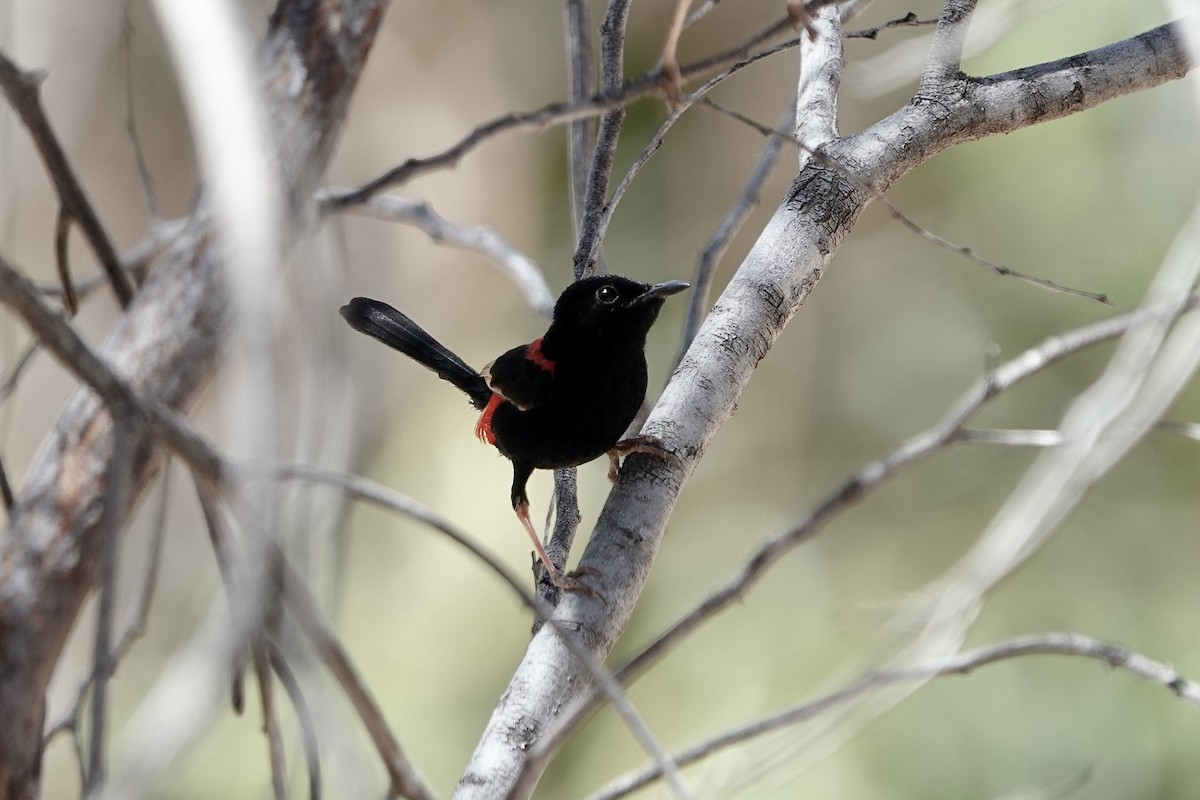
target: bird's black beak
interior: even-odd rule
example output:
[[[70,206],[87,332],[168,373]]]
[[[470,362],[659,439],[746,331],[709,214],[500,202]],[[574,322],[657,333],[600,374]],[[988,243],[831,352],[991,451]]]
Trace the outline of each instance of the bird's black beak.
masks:
[[[642,294],[636,298],[635,302],[639,303],[649,301],[656,298],[663,298],[681,292],[689,287],[688,283],[683,281],[673,280],[657,284],[650,287]]]

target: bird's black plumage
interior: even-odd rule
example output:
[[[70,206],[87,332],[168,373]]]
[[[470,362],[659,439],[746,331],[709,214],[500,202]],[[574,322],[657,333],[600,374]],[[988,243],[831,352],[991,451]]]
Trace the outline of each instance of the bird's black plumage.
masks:
[[[667,297],[687,288],[687,283],[672,281],[652,286],[619,276],[596,276],[575,282],[562,293],[555,305],[552,324],[542,337],[508,351],[477,372],[401,312],[380,301],[359,297],[342,307],[341,314],[352,327],[408,355],[467,394],[474,406],[482,411],[475,434],[494,446],[514,464],[511,501],[552,580],[565,588],[581,588],[578,583],[560,575],[549,561],[529,519],[526,483],[534,469],[555,469],[580,465],[612,451],[642,404],[648,382],[644,351],[647,335]]]

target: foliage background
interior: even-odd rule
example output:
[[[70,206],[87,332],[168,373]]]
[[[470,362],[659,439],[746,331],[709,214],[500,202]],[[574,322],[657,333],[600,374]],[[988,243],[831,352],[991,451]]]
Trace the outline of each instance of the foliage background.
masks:
[[[633,651],[729,575],[764,539],[787,526],[858,467],[937,419],[988,363],[1110,312],[1101,306],[996,276],[911,234],[876,206],[862,220],[825,278],[775,347],[684,492],[638,613],[615,656]],[[1196,713],[1160,690],[1086,662],[1030,658],[935,682],[809,770],[798,760],[749,787],[741,784],[765,746],[744,749],[687,772],[711,796],[912,798],[1001,796],[1021,788],[1065,786],[1088,798],[1188,798],[1200,796]],[[866,662],[897,607],[968,548],[1031,459],[1032,452],[970,445],[940,455],[885,486],[778,566],[741,604],[710,623],[630,691],[656,732],[673,748],[812,695]],[[1200,160],[1193,95],[1179,82],[1021,133],[952,149],[901,182],[889,196],[917,222],[998,262],[1071,286],[1106,292],[1118,310],[1135,305],[1195,196]],[[335,621],[408,753],[437,791],[449,793],[527,641],[528,619],[495,579],[445,541],[406,521],[363,508],[352,510],[331,541],[302,543],[326,579]],[[972,637],[976,645],[1022,633],[1069,629],[1121,643],[1200,675],[1200,586],[1195,579],[1200,457],[1195,441],[1157,434],[1108,475],[1045,549],[995,594]],[[359,183],[410,156],[437,151],[482,121],[564,96],[561,9],[549,4],[418,1],[393,5],[356,99],[330,183]],[[470,407],[424,371],[339,327],[332,343],[367,400],[358,406],[309,409],[325,424],[352,431],[364,473],[437,509],[524,572],[528,549],[507,505],[508,464],[472,439]],[[15,0],[0,6],[0,42],[23,64],[47,69],[44,102],[116,242],[129,248],[145,233],[146,216],[125,132],[119,55],[122,3]],[[436,246],[410,227],[345,215],[294,256],[297,280],[331,262],[342,274],[334,303],[355,294],[379,296],[406,310],[476,365],[545,328],[507,279],[478,256]],[[764,142],[758,134],[707,109],[694,109],[675,128],[618,210],[604,248],[612,270],[648,281],[685,277],[757,159]],[[555,292],[569,282],[571,242],[563,129],[495,138],[458,165],[402,188],[456,222],[493,226],[542,265]],[[187,481],[174,476],[165,563],[148,636],[124,663],[113,685],[117,731],[193,628],[220,609],[219,580]],[[1170,18],[1158,3],[1040,2],[1017,3],[1013,27],[966,68],[982,75],[1066,55],[1133,35]],[[137,126],[165,216],[186,212],[196,188],[186,120],[152,15],[133,3],[132,82]],[[0,116],[0,240],[10,257],[38,278],[52,277],[55,202],[23,130],[5,113]],[[268,780],[264,746],[253,707],[240,719],[225,711],[164,792],[166,798],[263,796]],[[603,712],[547,772],[538,796],[577,797],[644,760],[615,716]],[[17,394],[0,406],[0,443],[15,484],[73,383],[52,360],[40,356]],[[874,80],[901,70],[896,61],[868,63],[904,40],[923,42],[927,28],[849,42],[840,127],[852,132],[904,103],[916,80],[871,96]],[[1075,357],[1001,399],[983,420],[997,427],[1053,427],[1064,405],[1097,375],[1104,353]],[[794,89],[795,55],[786,53],[745,71],[716,92],[720,101],[774,126]],[[722,48],[779,15],[775,0],[747,0],[722,7],[683,37],[683,60]],[[671,3],[633,4],[626,72],[636,74],[656,63]],[[727,278],[796,172],[789,152],[721,266]],[[673,300],[650,338],[652,386],[662,386],[677,346],[683,303]],[[86,612],[54,684],[50,717],[69,702],[90,653]],[[632,105],[617,174],[666,115],[660,101]],[[73,758],[64,738],[48,751],[46,797],[77,795]],[[937,16],[939,2],[877,0],[862,26],[904,15]],[[604,500],[604,464],[580,470],[584,531]],[[86,303],[79,324],[94,342],[110,327],[116,308],[106,297]],[[227,445],[219,381],[196,412],[202,426]],[[145,551],[145,520],[123,548],[131,598]],[[6,365],[20,349],[25,331],[7,315],[0,329]],[[1200,393],[1188,390],[1171,418],[1200,419]],[[550,478],[530,482],[534,509],[547,507]],[[76,272],[88,272],[90,252],[73,242]],[[260,28],[268,5],[247,3],[246,13]],[[328,320],[295,319],[298,330],[319,330]],[[308,343],[295,354],[298,364],[319,356]]]

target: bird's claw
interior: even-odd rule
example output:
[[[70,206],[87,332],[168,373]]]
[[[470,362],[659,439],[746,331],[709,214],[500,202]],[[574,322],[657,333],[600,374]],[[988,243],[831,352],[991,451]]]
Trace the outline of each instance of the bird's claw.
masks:
[[[682,460],[665,446],[661,440],[656,437],[647,435],[641,435],[620,441],[610,448],[607,454],[609,458],[609,471],[608,475],[610,482],[616,482],[620,465],[620,458],[634,453],[640,453],[657,457],[681,468],[683,464]]]
[[[546,569],[544,575],[551,583],[562,591],[573,592],[579,592],[593,598],[599,599],[604,605],[608,605],[606,598],[596,589],[581,579],[584,575],[594,575],[598,577],[601,575],[600,571],[589,567],[581,567],[565,574],[555,569]]]

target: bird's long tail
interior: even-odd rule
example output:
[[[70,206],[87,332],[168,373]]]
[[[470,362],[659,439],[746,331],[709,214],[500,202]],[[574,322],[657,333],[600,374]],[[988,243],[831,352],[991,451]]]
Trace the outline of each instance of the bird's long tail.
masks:
[[[376,339],[408,356],[458,388],[469,396],[473,405],[480,409],[486,405],[492,394],[482,375],[441,344],[403,313],[384,302],[357,296],[340,309],[341,316],[355,329]]]

